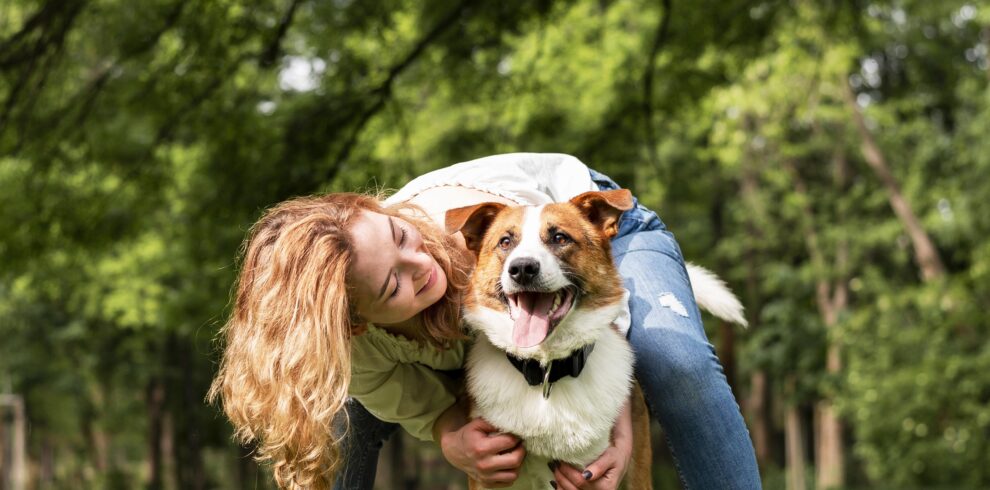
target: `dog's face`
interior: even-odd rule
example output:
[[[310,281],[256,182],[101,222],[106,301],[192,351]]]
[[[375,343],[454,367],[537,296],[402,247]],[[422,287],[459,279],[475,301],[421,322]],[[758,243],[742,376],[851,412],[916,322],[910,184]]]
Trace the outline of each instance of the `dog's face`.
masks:
[[[610,240],[617,232],[619,218],[623,211],[632,207],[631,194],[626,190],[583,193],[568,202],[536,207],[511,207],[496,203],[486,203],[448,211],[446,216],[447,232],[462,232],[469,249],[477,256],[477,264],[465,302],[465,318],[470,326],[482,331],[494,345],[521,358],[553,359],[594,340],[603,328],[608,328],[621,304],[623,295],[622,282],[612,262]]]

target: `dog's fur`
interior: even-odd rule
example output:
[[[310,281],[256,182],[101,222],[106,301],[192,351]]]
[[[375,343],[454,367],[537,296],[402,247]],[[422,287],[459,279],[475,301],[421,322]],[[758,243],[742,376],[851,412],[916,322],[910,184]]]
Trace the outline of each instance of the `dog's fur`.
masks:
[[[625,318],[627,297],[611,255],[610,239],[617,233],[619,216],[633,205],[628,190],[583,193],[568,202],[536,207],[511,207],[491,202],[447,211],[447,232],[461,232],[469,249],[475,253],[478,262],[464,303],[465,320],[477,335],[467,358],[467,374],[472,416],[481,416],[502,430],[522,438],[528,454],[513,489],[547,489],[553,476],[546,463],[561,460],[580,468],[596,460],[609,445],[615,420],[632,392],[633,458],[624,480],[627,489],[651,489],[649,420],[642,394],[633,379],[633,353],[626,339],[615,326]],[[544,386],[530,386],[506,356],[537,361],[543,367],[590,344],[595,345],[578,377],[561,377],[546,396]],[[699,278],[709,295],[698,304],[739,320],[742,306],[711,273]],[[693,281],[704,269],[688,267]],[[482,488],[478,482],[470,482],[472,489]]]

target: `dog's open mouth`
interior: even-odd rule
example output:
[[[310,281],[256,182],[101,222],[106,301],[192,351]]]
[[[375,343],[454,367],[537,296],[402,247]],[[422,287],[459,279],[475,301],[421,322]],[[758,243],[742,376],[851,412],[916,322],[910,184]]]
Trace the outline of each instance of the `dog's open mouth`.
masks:
[[[574,307],[575,293],[568,287],[554,292],[544,292],[524,291],[506,296],[510,318],[514,321],[513,334],[513,341],[518,348],[530,347],[540,344]]]

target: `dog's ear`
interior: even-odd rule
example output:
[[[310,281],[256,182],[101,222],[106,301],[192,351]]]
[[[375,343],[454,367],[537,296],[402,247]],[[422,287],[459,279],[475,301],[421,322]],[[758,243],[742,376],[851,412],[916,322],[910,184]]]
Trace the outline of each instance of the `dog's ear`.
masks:
[[[617,189],[617,190],[585,192],[571,199],[570,203],[577,207],[582,214],[592,223],[599,227],[606,238],[613,238],[618,232],[618,221],[623,212],[633,207],[633,200],[631,192],[626,189]]]
[[[448,234],[453,234],[459,231],[463,234],[468,249],[478,255],[484,236],[495,217],[506,205],[493,202],[488,202],[480,204],[448,210],[445,216],[445,227]]]

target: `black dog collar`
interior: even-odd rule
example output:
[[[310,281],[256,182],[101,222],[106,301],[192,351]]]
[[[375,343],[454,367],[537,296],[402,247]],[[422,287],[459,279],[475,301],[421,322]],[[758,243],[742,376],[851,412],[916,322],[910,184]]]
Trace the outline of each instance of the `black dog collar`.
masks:
[[[551,386],[555,382],[566,376],[578,377],[585,366],[588,357],[593,350],[595,344],[591,343],[571,352],[568,357],[554,360],[545,368],[541,366],[539,362],[533,359],[520,359],[508,353],[506,355],[511,364],[522,374],[530,386],[544,385],[544,398],[548,397]]]

